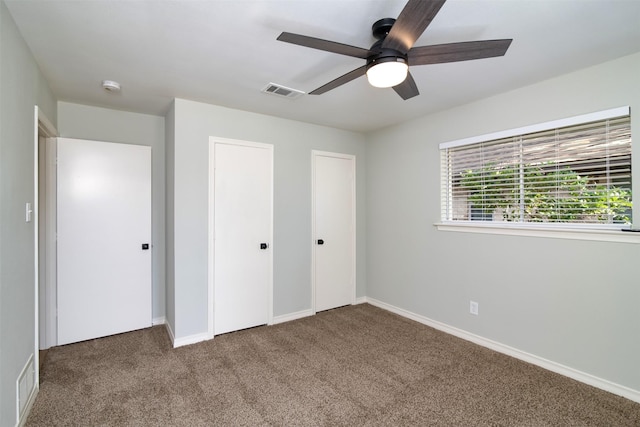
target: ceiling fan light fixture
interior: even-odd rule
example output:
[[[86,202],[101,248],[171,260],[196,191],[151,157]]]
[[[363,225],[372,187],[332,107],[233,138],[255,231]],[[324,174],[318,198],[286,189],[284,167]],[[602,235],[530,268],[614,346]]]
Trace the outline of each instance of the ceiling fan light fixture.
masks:
[[[368,81],[372,86],[380,88],[386,88],[393,87],[401,83],[406,79],[408,72],[408,63],[402,58],[382,58],[382,59],[371,64],[366,72]]]

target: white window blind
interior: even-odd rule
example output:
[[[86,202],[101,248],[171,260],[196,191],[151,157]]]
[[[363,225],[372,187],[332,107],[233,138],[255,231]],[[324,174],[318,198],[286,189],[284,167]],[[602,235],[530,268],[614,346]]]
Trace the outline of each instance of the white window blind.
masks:
[[[505,223],[524,223],[596,225],[605,228],[631,223],[631,138],[629,108],[609,111],[605,118],[594,119],[593,115],[584,116],[586,122],[570,118],[570,125],[541,130],[544,126],[536,125],[536,131],[527,133],[503,132],[500,138],[458,141],[441,145],[442,222],[469,221],[497,221]],[[561,122],[552,122],[555,126]]]

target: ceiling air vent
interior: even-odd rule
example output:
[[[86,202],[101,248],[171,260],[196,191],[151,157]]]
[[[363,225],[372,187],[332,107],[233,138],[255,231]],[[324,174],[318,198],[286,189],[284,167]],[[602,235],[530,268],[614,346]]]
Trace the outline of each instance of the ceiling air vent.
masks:
[[[273,83],[269,83],[266,87],[262,89],[262,92],[274,95],[291,99],[297,98],[305,94],[303,91],[297,90]]]

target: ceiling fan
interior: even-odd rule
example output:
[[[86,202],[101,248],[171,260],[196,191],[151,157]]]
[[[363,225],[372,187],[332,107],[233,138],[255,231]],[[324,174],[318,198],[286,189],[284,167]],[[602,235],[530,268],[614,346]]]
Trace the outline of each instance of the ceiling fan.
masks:
[[[427,46],[412,47],[434,18],[444,4],[446,0],[409,0],[397,18],[384,18],[375,22],[372,27],[373,36],[378,40],[368,49],[353,46],[327,40],[285,32],[281,33],[276,40],[366,60],[366,64],[349,72],[310,92],[311,95],[320,95],[366,74],[370,84],[377,87],[392,87],[405,101],[419,94],[416,83],[408,70],[408,66],[444,63],[503,56],[513,40],[507,39],[461,42]]]

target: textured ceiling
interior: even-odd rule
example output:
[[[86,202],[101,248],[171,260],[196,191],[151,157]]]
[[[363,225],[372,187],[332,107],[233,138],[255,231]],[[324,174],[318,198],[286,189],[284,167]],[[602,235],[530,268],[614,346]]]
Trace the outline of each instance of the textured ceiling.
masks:
[[[4,0],[58,100],[163,116],[174,97],[183,98],[333,127],[366,132],[465,103],[640,51],[640,0],[449,0],[414,46],[476,40],[514,38],[505,57],[410,68],[421,94],[404,102],[393,90],[372,88],[363,77],[320,96],[305,95],[293,100],[260,93],[271,82],[308,92],[365,63],[361,60],[275,41],[282,30],[367,48],[374,42],[370,24],[383,17],[397,17],[404,5],[404,0],[154,0]],[[107,78],[122,84],[121,94],[105,93],[99,85]]]

